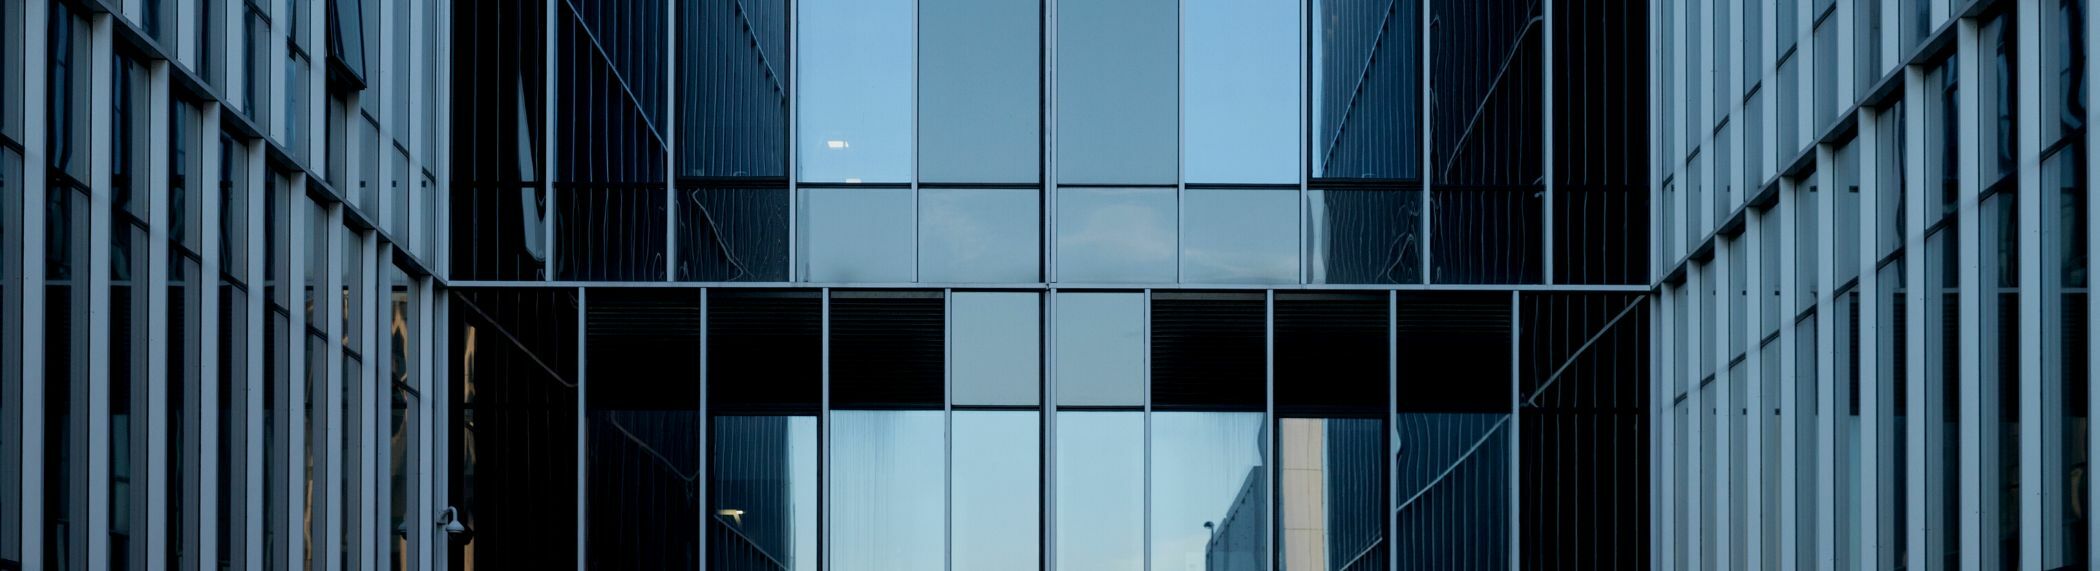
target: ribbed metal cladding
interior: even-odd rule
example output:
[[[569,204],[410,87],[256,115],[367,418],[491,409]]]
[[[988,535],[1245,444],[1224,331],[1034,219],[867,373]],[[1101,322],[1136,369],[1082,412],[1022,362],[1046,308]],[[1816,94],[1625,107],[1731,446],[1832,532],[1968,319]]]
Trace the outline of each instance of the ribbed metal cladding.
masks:
[[[1152,406],[1154,410],[1203,410],[1262,411],[1266,397],[1266,331],[1265,322],[1266,302],[1262,293],[1220,292],[1153,292],[1151,312],[1151,360]]]
[[[718,414],[745,412],[815,412],[818,407],[822,375],[821,305],[818,292],[809,290],[793,292],[716,290],[708,292],[707,347],[708,355],[738,355],[737,359],[708,359],[706,373],[710,382],[709,411]]]
[[[894,291],[834,291],[831,303],[831,402],[835,408],[941,408],[945,400],[945,302],[940,292]]]

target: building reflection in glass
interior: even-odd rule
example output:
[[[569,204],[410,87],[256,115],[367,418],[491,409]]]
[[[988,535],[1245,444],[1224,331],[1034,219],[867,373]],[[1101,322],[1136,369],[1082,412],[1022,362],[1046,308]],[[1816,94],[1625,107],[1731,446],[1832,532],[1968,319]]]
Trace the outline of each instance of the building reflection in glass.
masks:
[[[1167,570],[1196,569],[1207,571],[1264,570],[1267,495],[1264,414],[1253,412],[1162,412],[1153,414],[1152,433],[1151,568]]]
[[[721,416],[713,419],[712,478],[707,515],[710,568],[725,571],[816,570],[817,528],[817,422],[814,416]]]

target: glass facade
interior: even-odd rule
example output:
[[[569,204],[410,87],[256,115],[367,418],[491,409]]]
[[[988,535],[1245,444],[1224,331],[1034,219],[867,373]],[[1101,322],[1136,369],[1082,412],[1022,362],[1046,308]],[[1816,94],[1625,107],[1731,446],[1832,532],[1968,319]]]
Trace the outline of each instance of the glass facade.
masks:
[[[428,0],[15,0],[0,2],[0,569],[463,569],[486,568],[1219,570],[1580,569],[2077,569],[2091,565],[2091,391],[2090,224],[2086,1],[1038,0],[558,0],[476,4]]]

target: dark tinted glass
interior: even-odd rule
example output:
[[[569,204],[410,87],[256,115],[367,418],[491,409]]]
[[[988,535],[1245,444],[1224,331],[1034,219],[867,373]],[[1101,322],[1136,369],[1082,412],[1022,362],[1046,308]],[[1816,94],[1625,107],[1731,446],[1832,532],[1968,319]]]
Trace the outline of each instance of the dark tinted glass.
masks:
[[[675,276],[682,280],[707,281],[788,281],[791,194],[783,188],[689,188],[678,192],[676,238],[678,257]]]
[[[1314,0],[1311,10],[1311,99],[1313,124],[1310,141],[1311,172],[1314,177],[1405,179],[1421,177],[1421,29],[1419,0]]]
[[[1423,193],[1416,190],[1315,190],[1308,191],[1306,201],[1306,270],[1309,283],[1359,284],[1370,283],[1421,283],[1423,222],[1421,208]]]
[[[746,414],[754,412],[815,412],[820,401],[822,372],[822,326],[821,301],[814,292],[737,291],[716,289],[706,291],[707,355],[736,356],[706,360],[709,392],[709,411],[718,414]]]
[[[1155,409],[1261,410],[1266,398],[1266,343],[1265,320],[1266,303],[1262,293],[1213,293],[1157,292],[1152,295],[1150,340],[1150,357],[1152,404]]]
[[[944,302],[941,292],[890,291],[834,291],[830,307],[831,404],[835,407],[940,408],[944,401]]]
[[[678,176],[729,177],[784,177],[787,130],[787,13],[785,0],[742,1],[732,0],[681,0],[678,18],[679,73],[676,102],[678,121],[677,170]]]
[[[670,568],[687,566],[698,557],[700,499],[687,492],[700,463],[699,373],[700,319],[698,290],[683,289],[629,289],[601,288],[588,291],[585,331],[588,453],[585,460],[588,495],[588,566],[610,568]]]
[[[1379,415],[1384,410],[1390,369],[1387,295],[1380,293],[1304,293],[1276,295],[1274,314],[1275,394],[1279,414]]]
[[[764,569],[784,571],[809,571],[817,568],[818,446],[816,416],[721,416],[713,418],[710,457],[709,506],[706,514],[709,569]]]
[[[573,562],[576,556],[577,361],[578,309],[574,289],[505,289],[459,292],[450,304],[451,331],[447,338],[456,364],[447,367],[455,400],[450,412],[452,497],[462,523],[475,531],[473,549],[456,549],[454,567],[529,567]],[[380,373],[382,396],[395,394],[390,373]],[[611,377],[608,387],[633,386],[634,382]],[[376,438],[393,439],[391,421]],[[391,316],[391,292],[379,295]],[[390,459],[380,469],[389,471]],[[384,477],[377,484],[391,485]]]

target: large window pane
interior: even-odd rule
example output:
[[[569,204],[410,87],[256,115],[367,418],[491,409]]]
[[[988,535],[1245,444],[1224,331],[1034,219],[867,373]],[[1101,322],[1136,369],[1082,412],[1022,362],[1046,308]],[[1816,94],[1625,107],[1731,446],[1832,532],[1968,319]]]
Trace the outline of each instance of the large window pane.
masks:
[[[1298,282],[1298,192],[1293,190],[1205,189],[1186,191],[1184,207],[1187,217],[1182,257],[1185,282],[1195,283],[1269,284]]]
[[[952,312],[950,319],[951,399],[955,405],[1034,405],[1040,403],[1040,295],[1033,292],[954,292],[950,301]]]
[[[1170,283],[1176,281],[1177,209],[1175,190],[1166,188],[1121,189],[1067,188],[1059,191],[1057,241],[1058,281],[1068,283]]]
[[[1175,0],[1076,0],[1058,3],[1058,67],[1057,98],[1058,179],[1063,183],[1166,184],[1177,180],[1178,4]]]
[[[1040,281],[1040,194],[1033,189],[922,189],[919,195],[919,240],[920,280],[927,282],[971,283]]]
[[[1183,26],[1185,46],[1186,180],[1210,183],[1289,183],[1298,181],[1301,104],[1301,48],[1300,3],[1263,0],[1198,0],[1186,2]]]
[[[1143,404],[1145,307],[1143,293],[1058,293],[1055,305],[1055,369],[1057,376],[1057,404],[1064,406],[1137,406]]]
[[[677,22],[683,32],[678,34],[678,117],[677,172],[680,176],[783,177],[786,162],[788,34],[786,1],[682,0]]]
[[[1056,538],[1055,551],[1058,569],[1076,571],[1133,571],[1145,569],[1144,493],[1145,427],[1143,412],[1069,411],[1057,413],[1056,464]],[[1184,523],[1201,531],[1201,521]]]
[[[1278,556],[1283,571],[1329,571],[1341,569],[1384,569],[1386,548],[1384,539],[1386,483],[1382,423],[1374,418],[1279,418],[1278,455],[1281,459],[1278,491],[1281,513],[1276,525],[1279,532]]]
[[[829,372],[831,404],[835,407],[905,408],[941,409],[944,401],[944,302],[941,291],[833,291],[830,307]]]
[[[1311,106],[1315,125],[1310,138],[1311,174],[1316,177],[1401,179],[1421,177],[1420,115],[1421,111],[1421,7],[1417,1],[1315,0],[1312,5]]]
[[[913,172],[912,102],[914,6],[912,0],[810,0],[799,4],[797,28],[798,106],[799,180],[813,182],[909,182]]]
[[[451,568],[509,568],[572,565],[576,555],[577,351],[577,303],[574,289],[503,289],[460,292],[452,298],[450,344],[453,405],[449,412],[451,499],[463,524],[475,532],[471,547],[454,544]],[[397,429],[388,421],[375,435],[375,442],[389,443]],[[379,395],[395,395],[392,374],[381,373]],[[392,292],[380,294],[385,315],[392,316]],[[374,482],[383,499],[391,482],[384,478]],[[382,517],[380,525],[389,530],[399,521]],[[371,356],[374,366],[387,363],[387,358]],[[623,379],[613,378],[607,381],[616,387]]]
[[[804,188],[802,192],[801,242],[801,262],[804,266],[804,281],[826,282],[897,283],[914,281],[912,190],[901,188],[860,189],[826,189]]]
[[[1040,491],[1039,414],[1033,411],[1002,411],[960,410],[953,413],[952,474],[952,569],[972,569],[1028,570],[1039,568]]]
[[[831,567],[842,570],[910,570],[939,569],[945,566],[946,516],[943,496],[946,490],[944,433],[946,428],[942,411],[836,411],[832,414],[831,441],[832,472],[830,501]]]
[[[1153,569],[1262,569],[1265,565],[1268,530],[1268,491],[1264,421],[1262,413],[1175,412],[1154,414],[1151,433],[1152,496],[1150,500],[1151,545],[1150,556]]]
[[[1040,70],[1040,6],[1038,0],[923,0],[919,7],[919,117],[920,179],[935,182],[1033,182],[1039,180]]]
[[[706,291],[707,355],[720,357],[706,359],[709,411],[719,413],[788,412],[814,414],[822,394],[822,302],[813,291],[788,292],[746,291],[714,289]]]
[[[699,294],[691,289],[600,289],[588,292],[585,342],[587,426],[588,568],[691,568],[698,555],[699,499],[687,491],[699,468]]]
[[[713,443],[710,450],[710,501],[707,516],[709,567],[713,569],[760,569],[784,571],[810,571],[816,569],[818,540],[817,419],[812,416],[724,416],[713,419]]]

